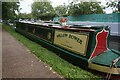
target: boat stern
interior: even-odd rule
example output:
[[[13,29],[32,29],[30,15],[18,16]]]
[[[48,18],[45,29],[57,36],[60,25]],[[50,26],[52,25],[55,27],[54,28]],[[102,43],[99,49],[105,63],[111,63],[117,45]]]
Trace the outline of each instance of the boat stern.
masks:
[[[89,68],[95,70],[102,72],[111,74],[120,75],[120,52],[112,49],[113,50],[107,50],[101,54],[97,56],[90,60],[89,59],[88,66]]]

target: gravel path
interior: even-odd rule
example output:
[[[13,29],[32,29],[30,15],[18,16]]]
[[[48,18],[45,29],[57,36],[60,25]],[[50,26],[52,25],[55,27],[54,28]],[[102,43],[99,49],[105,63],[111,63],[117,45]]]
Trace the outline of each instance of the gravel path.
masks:
[[[2,77],[2,28],[0,23],[0,80]]]
[[[4,30],[1,30],[1,28],[0,28],[0,32],[2,31],[2,76],[4,78],[61,78],[60,74],[59,76],[56,72],[54,72],[50,66],[37,59],[29,50],[13,37],[7,32]]]

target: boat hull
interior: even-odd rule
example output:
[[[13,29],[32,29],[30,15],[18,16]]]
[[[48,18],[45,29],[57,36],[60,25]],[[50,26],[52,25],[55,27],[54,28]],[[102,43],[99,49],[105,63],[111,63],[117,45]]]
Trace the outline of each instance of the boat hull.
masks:
[[[88,68],[98,71],[106,73],[110,73],[116,75],[120,75],[120,73],[119,74],[118,69],[120,71],[120,68],[115,69],[117,68],[114,67],[112,68],[109,66],[105,66],[92,63],[89,63],[88,66]]]
[[[106,44],[110,43],[109,42],[109,32],[108,28],[89,28],[71,29],[53,28],[47,26],[39,25],[24,23],[17,23],[16,29],[15,30],[25,36],[34,41],[51,50],[57,54],[59,56],[73,64],[79,66],[83,68],[89,68],[98,71],[106,73],[109,73],[120,76],[120,73],[119,74],[118,69],[120,71],[120,62],[117,64],[118,70],[115,69],[114,66],[111,70],[110,68],[111,62],[119,56],[120,56],[120,52],[113,51],[109,51],[108,47],[110,46]]]
[[[70,51],[68,51],[65,49],[53,44],[49,42],[47,42],[42,39],[41,39],[38,37],[34,35],[23,31],[18,29],[16,29],[16,31],[25,36],[31,40],[32,40],[38,43],[44,47],[54,52],[56,53],[54,54],[56,54],[69,62],[77,66],[80,66],[85,69],[86,67],[87,69],[88,63],[88,59],[84,57],[79,55],[79,56]]]

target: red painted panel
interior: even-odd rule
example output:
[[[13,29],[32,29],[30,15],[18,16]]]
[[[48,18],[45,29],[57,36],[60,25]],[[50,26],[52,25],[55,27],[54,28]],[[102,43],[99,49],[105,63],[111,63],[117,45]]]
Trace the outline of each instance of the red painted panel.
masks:
[[[108,31],[107,31],[103,29],[102,31],[97,34],[96,39],[96,45],[94,50],[90,58],[91,59],[100,54],[109,48],[107,48],[107,43]]]

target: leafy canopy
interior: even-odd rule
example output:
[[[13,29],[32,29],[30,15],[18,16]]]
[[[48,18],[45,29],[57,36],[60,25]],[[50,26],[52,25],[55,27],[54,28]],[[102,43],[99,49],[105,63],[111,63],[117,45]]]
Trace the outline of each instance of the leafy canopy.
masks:
[[[106,3],[107,7],[105,8],[111,7],[112,8],[112,12],[115,13],[119,13],[120,11],[120,1],[110,1]]]
[[[53,18],[55,16],[55,12],[53,6],[52,8],[51,2],[47,1],[48,2],[41,1],[43,2],[34,2],[32,5],[32,13],[35,18],[38,18],[42,19],[47,18],[45,19]]]
[[[67,16],[68,15],[67,12],[68,10],[67,9],[68,7],[64,4],[65,5],[60,5],[56,7],[55,8],[56,14],[59,16]]]
[[[5,20],[11,19],[11,20],[15,19],[17,15],[16,14],[15,12],[18,11],[19,6],[19,2],[2,2],[2,19]]]
[[[75,3],[77,4],[71,3],[70,4],[68,8],[69,10],[68,11],[69,15],[75,16],[83,14],[97,14],[104,13],[103,9],[100,5],[100,3],[96,2],[82,2],[78,3]]]

